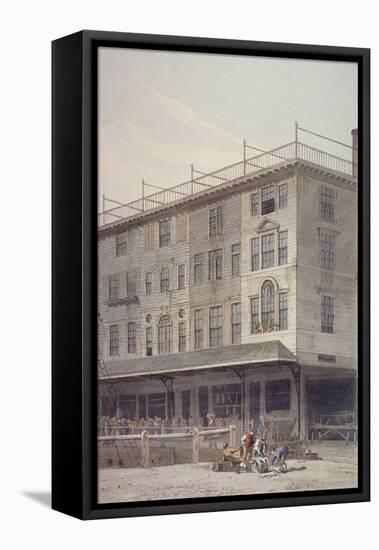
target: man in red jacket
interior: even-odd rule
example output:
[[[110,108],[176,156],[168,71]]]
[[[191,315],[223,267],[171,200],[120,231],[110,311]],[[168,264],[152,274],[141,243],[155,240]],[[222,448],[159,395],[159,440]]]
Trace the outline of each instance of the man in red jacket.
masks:
[[[246,432],[242,437],[241,439],[242,455],[241,457],[243,461],[248,462],[251,460],[254,443],[254,432],[250,431],[251,432]]]

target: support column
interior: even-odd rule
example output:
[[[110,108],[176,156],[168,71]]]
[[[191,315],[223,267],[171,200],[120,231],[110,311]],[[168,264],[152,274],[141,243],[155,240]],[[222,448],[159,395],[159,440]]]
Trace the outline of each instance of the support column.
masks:
[[[173,418],[174,400],[174,393],[173,378],[168,376],[161,376],[160,379],[166,389],[166,415],[172,423]]]
[[[245,424],[246,424],[245,428],[250,428],[250,420],[251,422],[250,413],[250,387],[249,380],[245,382]]]
[[[199,402],[198,391],[198,387],[196,384],[191,390],[191,397],[190,414],[193,423],[197,425],[198,421],[199,413]]]
[[[306,397],[306,376],[301,370],[300,375],[300,424],[301,428],[300,433],[300,438],[308,440],[308,420],[307,416]]]
[[[139,403],[139,395],[137,392],[136,397],[136,418],[140,418]],[[144,418],[144,415],[140,415],[143,416]]]
[[[302,396],[301,389],[301,371],[300,366],[296,364],[289,363],[285,365],[290,371],[294,380],[297,399],[296,405],[297,423],[297,431],[298,437],[300,440],[302,431],[301,414],[301,400]]]

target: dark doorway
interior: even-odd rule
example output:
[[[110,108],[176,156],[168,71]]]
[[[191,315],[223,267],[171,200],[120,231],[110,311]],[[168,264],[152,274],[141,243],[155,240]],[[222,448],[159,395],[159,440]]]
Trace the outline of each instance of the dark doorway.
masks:
[[[166,414],[166,393],[156,393],[154,394],[148,394],[148,414],[149,418],[153,418],[157,417],[165,420]]]
[[[142,395],[144,394],[138,396],[138,404],[139,414],[139,418],[143,418],[145,419],[147,415],[146,414],[146,403],[147,405],[146,395]]]
[[[354,413],[356,409],[356,383],[355,379],[331,379],[327,380],[312,380],[307,382],[308,414],[309,425],[321,423],[323,424],[328,422],[328,417],[334,415],[329,422],[330,423],[345,423],[346,413]],[[332,432],[328,438],[338,439],[338,435]],[[341,415],[339,419],[338,415]]]
[[[183,390],[182,393],[182,417],[183,419],[186,423],[188,425],[190,414],[190,406],[191,394],[191,390]]]
[[[116,416],[116,397],[107,396],[103,396],[101,399],[102,405],[102,415],[104,416],[108,416],[112,417]]]
[[[134,418],[136,417],[136,396],[134,395],[121,395],[119,399],[119,405],[122,412],[122,416],[127,419]]]

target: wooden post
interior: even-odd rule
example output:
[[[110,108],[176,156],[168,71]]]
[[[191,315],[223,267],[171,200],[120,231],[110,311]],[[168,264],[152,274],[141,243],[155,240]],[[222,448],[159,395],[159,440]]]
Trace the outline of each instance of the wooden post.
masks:
[[[230,447],[234,448],[238,446],[237,443],[236,425],[230,425],[230,439],[229,443]]]
[[[142,460],[142,466],[145,467],[149,467],[150,465],[149,443],[149,438],[147,430],[143,430],[141,434],[141,440]]]
[[[200,455],[199,436],[199,432],[198,428],[194,427],[193,430],[193,463],[199,463],[200,459]]]

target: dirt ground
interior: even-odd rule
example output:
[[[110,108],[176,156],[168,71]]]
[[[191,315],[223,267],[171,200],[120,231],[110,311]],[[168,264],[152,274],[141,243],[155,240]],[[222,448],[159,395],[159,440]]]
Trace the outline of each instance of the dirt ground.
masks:
[[[332,442],[328,443],[316,444],[311,448],[323,459],[317,461],[287,460],[288,472],[284,474],[273,472],[265,474],[249,473],[238,474],[223,472],[213,473],[211,463],[176,465],[145,469],[105,469],[99,471],[99,503],[158,500],[176,498],[207,497],[225,495],[250,494],[344,488],[352,488],[357,486],[357,447],[352,444],[347,445],[341,442]]]

